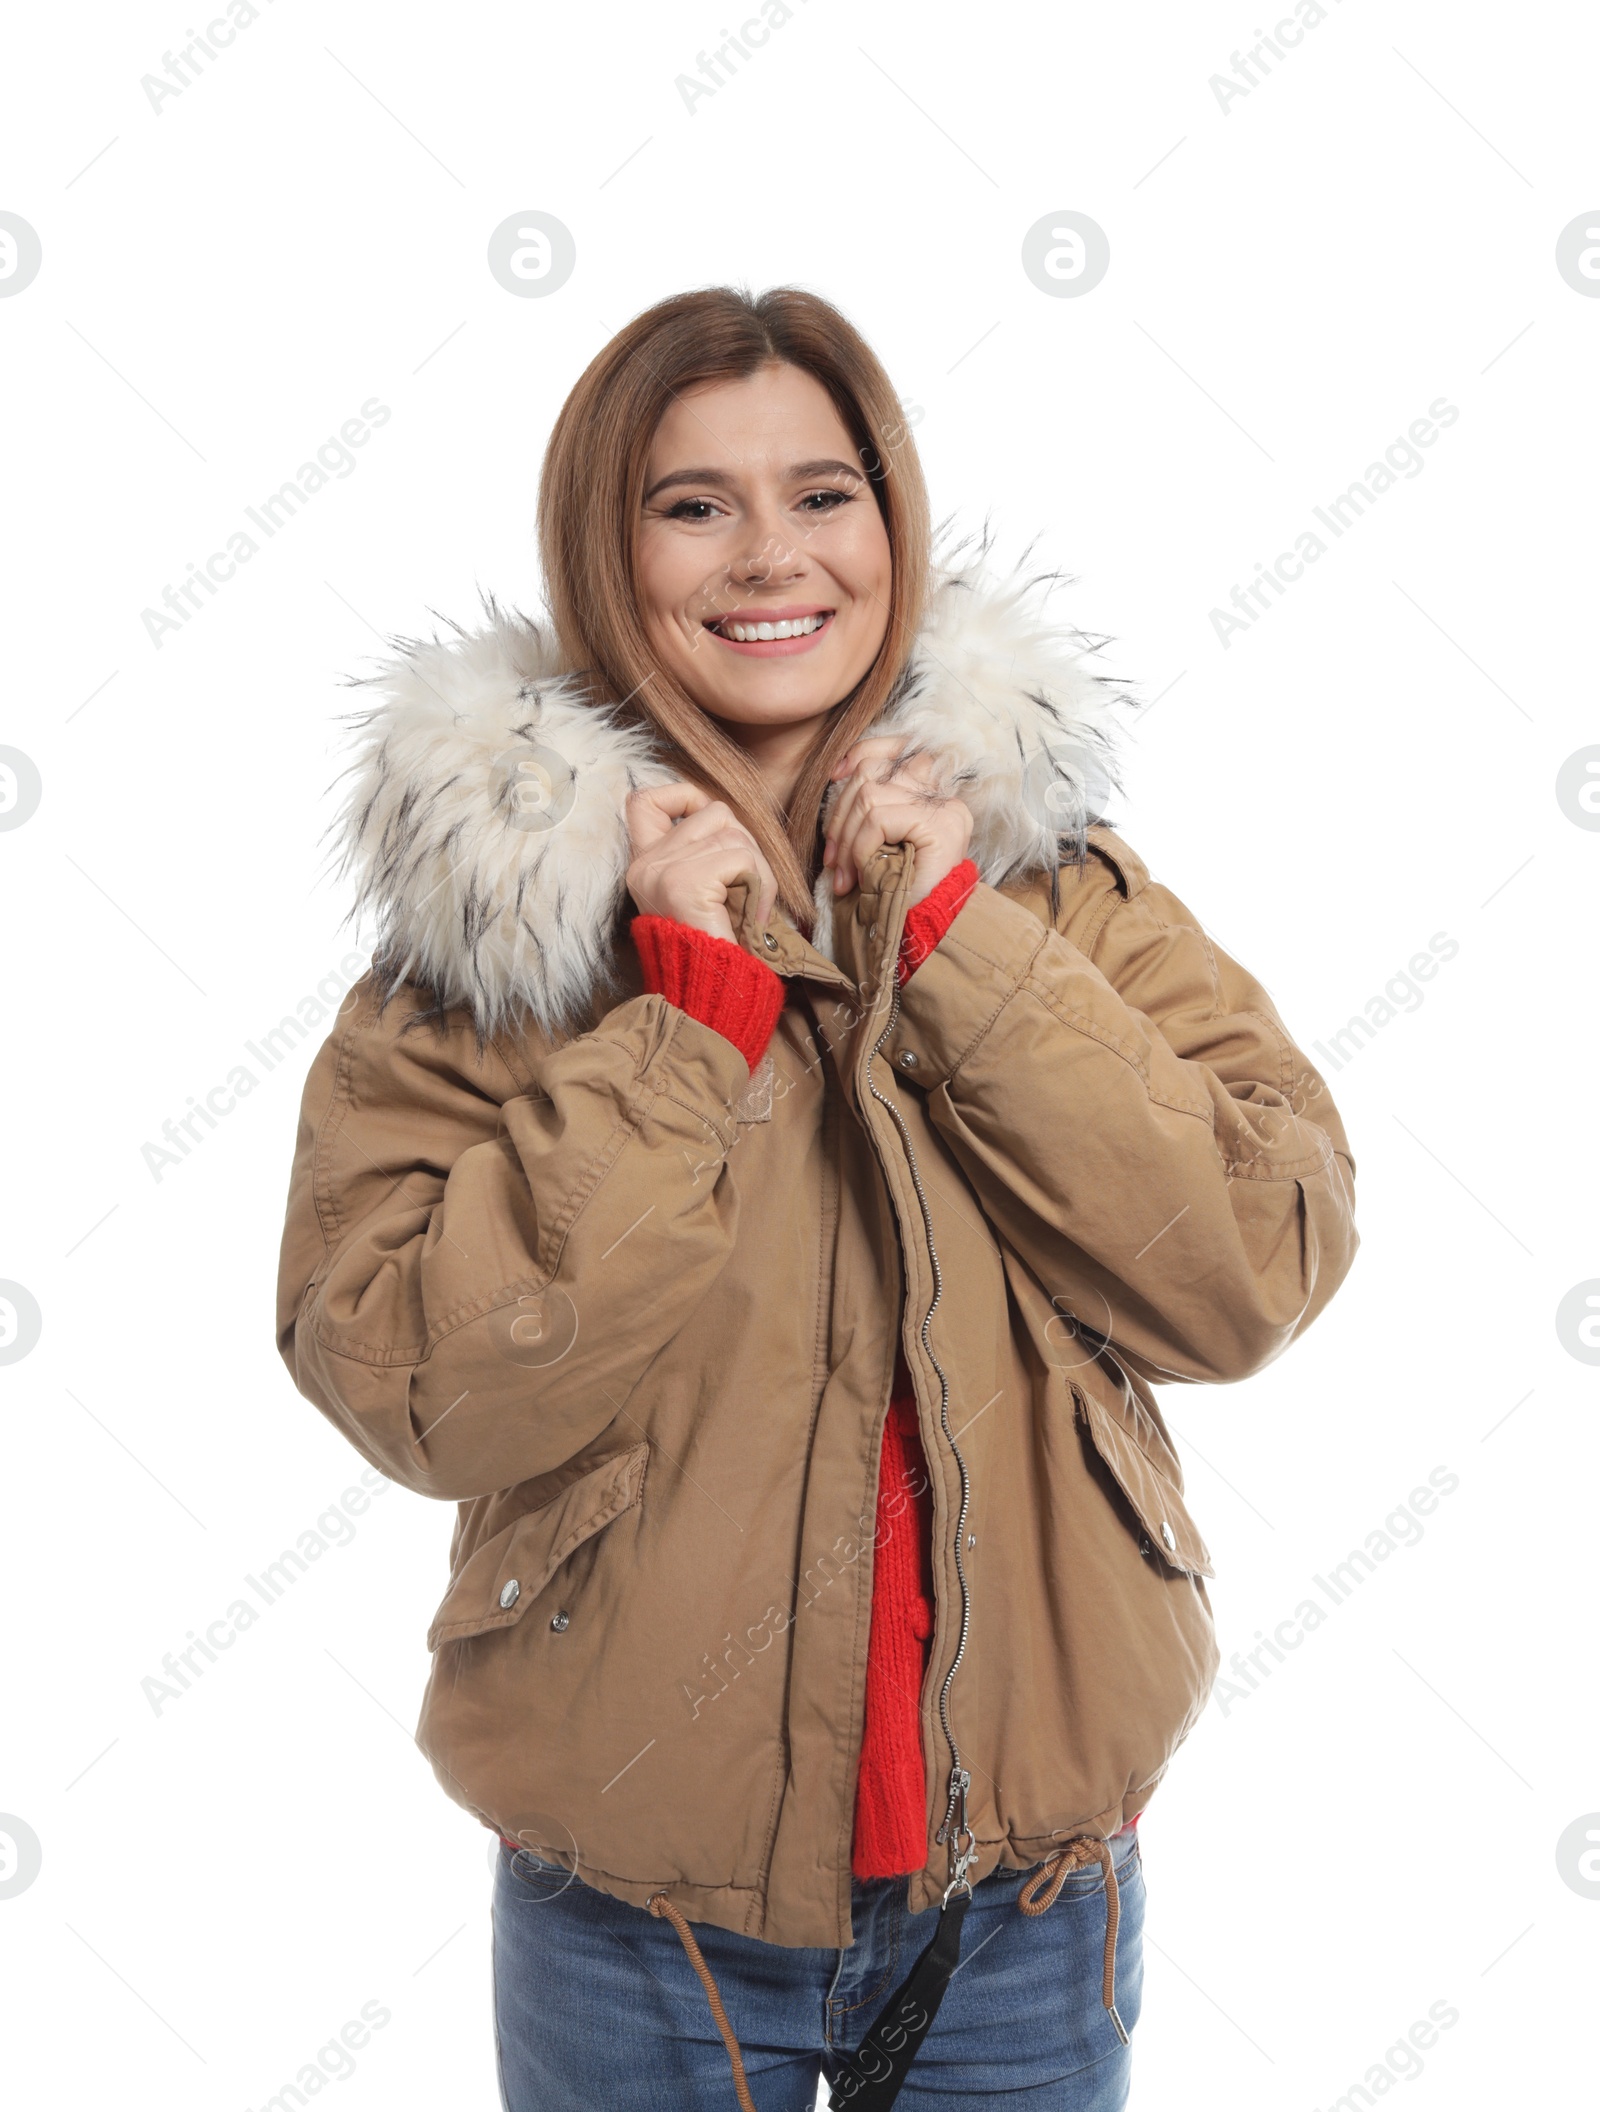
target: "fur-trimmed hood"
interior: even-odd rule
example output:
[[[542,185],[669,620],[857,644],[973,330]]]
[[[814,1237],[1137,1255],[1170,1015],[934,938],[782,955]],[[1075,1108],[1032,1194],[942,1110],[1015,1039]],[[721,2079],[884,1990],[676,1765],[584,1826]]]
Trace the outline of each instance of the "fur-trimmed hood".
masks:
[[[395,655],[360,682],[378,701],[351,716],[357,730],[350,793],[338,823],[341,872],[356,875],[354,915],[372,913],[379,929],[376,956],[394,984],[411,979],[433,990],[443,1006],[466,1005],[485,1034],[526,1016],[549,1035],[573,1026],[610,982],[631,853],[624,805],[630,791],[677,777],[653,728],[586,698],[583,683],[562,660],[549,629],[488,599],[483,628],[428,640],[395,640]],[[1083,857],[1083,834],[1119,783],[1116,714],[1127,695],[1086,664],[1101,643],[1051,617],[1046,602],[1060,575],[990,572],[983,549],[968,563],[939,565],[916,643],[892,698],[871,732],[905,734],[909,746],[941,757],[946,790],[959,794],[975,815],[971,857],[991,884]],[[831,896],[828,873],[819,874],[813,944],[831,957]]]

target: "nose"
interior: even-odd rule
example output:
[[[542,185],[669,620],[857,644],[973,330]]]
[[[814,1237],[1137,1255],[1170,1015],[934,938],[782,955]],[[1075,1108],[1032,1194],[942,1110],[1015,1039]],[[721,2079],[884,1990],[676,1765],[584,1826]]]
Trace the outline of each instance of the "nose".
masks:
[[[800,575],[804,568],[801,554],[794,541],[774,525],[756,524],[757,532],[746,552],[731,562],[729,569],[732,579],[741,586],[754,587],[783,583]]]

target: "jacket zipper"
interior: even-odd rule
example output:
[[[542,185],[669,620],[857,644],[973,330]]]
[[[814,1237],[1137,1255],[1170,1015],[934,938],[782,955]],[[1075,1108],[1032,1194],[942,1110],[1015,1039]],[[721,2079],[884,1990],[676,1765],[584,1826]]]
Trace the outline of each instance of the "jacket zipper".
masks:
[[[960,1615],[957,1648],[939,1689],[938,1705],[941,1728],[949,1750],[950,1768],[945,1815],[934,1839],[948,1848],[950,1877],[944,1896],[946,1904],[956,1892],[970,1892],[966,1874],[977,1855],[966,1812],[971,1773],[964,1767],[949,1713],[949,1692],[966,1653],[970,1631],[971,1593],[962,1552],[971,1494],[968,1468],[949,1422],[949,1379],[932,1347],[930,1325],[942,1298],[942,1274],[934,1241],[932,1216],[910,1133],[898,1108],[880,1091],[871,1073],[871,1060],[879,1055],[897,1023],[901,993],[895,980],[886,1024],[869,1055],[864,1075],[871,1094],[889,1113],[899,1132],[921,1212],[933,1280],[933,1296],[920,1326],[923,1347],[940,1383],[940,1427],[958,1468],[961,1492],[954,1538],[954,1561],[960,1592]]]

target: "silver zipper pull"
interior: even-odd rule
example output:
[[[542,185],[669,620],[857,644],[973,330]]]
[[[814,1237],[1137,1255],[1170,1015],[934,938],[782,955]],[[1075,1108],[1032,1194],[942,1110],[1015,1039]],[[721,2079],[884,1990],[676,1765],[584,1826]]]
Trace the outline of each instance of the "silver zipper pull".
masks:
[[[966,1798],[970,1785],[970,1774],[957,1763],[951,1770],[946,1813],[934,1839],[941,1845],[950,1837],[952,1824],[959,1812],[960,1827],[964,1829],[966,1818]]]
[[[967,1797],[970,1786],[970,1773],[958,1764],[952,1768],[947,1814],[936,1838],[942,1843],[948,1841],[950,1856],[950,1880],[942,1898],[945,1905],[958,1892],[971,1892],[966,1876],[976,1858],[976,1843],[967,1821]]]

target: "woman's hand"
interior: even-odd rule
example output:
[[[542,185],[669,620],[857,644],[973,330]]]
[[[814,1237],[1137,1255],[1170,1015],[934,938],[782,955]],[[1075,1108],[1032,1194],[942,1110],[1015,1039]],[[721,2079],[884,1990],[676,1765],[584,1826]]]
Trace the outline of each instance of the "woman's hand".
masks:
[[[937,793],[938,766],[936,758],[925,752],[908,758],[897,769],[890,766],[904,744],[901,736],[885,735],[855,742],[830,773],[833,780],[848,780],[828,821],[823,863],[833,868],[835,896],[857,884],[867,859],[884,843],[911,843],[915,852],[910,904],[921,902],[968,853],[974,825],[972,813],[962,800]]]
[[[763,922],[770,918],[778,897],[777,882],[755,839],[725,804],[687,781],[635,791],[629,796],[626,810],[633,856],[625,880],[640,913],[666,917],[730,941],[737,938],[725,904],[728,883],[753,872],[759,883],[758,913]]]

